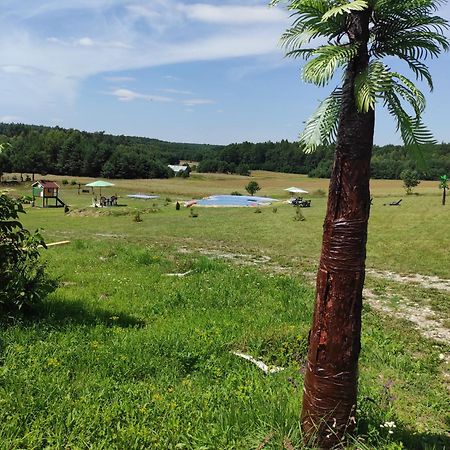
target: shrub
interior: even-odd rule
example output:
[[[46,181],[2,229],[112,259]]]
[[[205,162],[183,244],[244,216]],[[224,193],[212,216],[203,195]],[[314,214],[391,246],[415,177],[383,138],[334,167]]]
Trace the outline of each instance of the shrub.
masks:
[[[75,180],[71,180],[70,184],[73,186],[78,184],[79,183]]]
[[[69,183],[70,182],[66,179],[64,179],[61,181],[62,185],[68,185]]]
[[[21,201],[13,199],[4,194],[0,194],[0,309],[10,311],[22,310],[37,304],[56,288],[56,281],[49,278],[45,271],[44,265],[40,263],[39,245],[45,247],[45,243],[38,232],[31,233],[23,227],[19,219],[19,214],[25,213]]]
[[[242,196],[242,195],[241,193],[237,191],[232,191],[230,195],[237,196]]]
[[[140,214],[140,211],[136,211],[133,215],[133,221],[137,223],[139,223],[143,221]]]
[[[196,210],[195,211],[193,207],[191,207],[190,212],[190,213],[189,217],[193,218],[197,218],[198,216],[198,214]]]
[[[273,207],[272,210],[273,213],[277,213],[278,209],[277,207]]]

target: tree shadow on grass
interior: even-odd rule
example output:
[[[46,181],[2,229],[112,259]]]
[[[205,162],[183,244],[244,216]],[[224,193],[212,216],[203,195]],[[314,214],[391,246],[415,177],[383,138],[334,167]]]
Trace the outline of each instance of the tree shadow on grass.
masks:
[[[444,433],[440,434],[429,432],[415,432],[415,431],[402,426],[401,424],[397,424],[396,428],[393,431],[392,439],[390,441],[394,443],[401,443],[405,449],[412,450],[450,450],[450,436]],[[371,446],[380,444],[376,441],[372,443],[369,438],[367,445],[365,442],[365,446],[362,446],[363,449],[376,448]],[[363,437],[365,433],[361,430]]]
[[[398,431],[398,435],[400,436],[400,440],[407,449],[414,450],[450,450],[450,436],[443,434],[440,435],[428,432],[418,433],[411,432],[411,430],[403,429],[400,428]]]
[[[139,319],[120,311],[101,308],[89,307],[81,300],[67,300],[52,296],[39,305],[34,306],[18,313],[4,315],[0,320],[0,325],[4,326],[8,326],[20,324],[23,327],[41,325],[49,326],[55,329],[62,329],[72,325],[81,325],[94,326],[101,325],[109,327],[113,327],[130,328],[134,327],[139,328],[145,326],[145,321]]]

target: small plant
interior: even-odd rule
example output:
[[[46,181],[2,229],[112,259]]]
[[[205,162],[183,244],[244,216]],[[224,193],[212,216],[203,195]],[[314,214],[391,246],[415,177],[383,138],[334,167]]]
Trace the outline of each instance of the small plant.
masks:
[[[66,179],[64,179],[61,181],[62,185],[68,185],[69,183],[70,182]]]
[[[256,207],[254,211],[254,213],[261,214],[259,213],[263,213],[262,212],[261,208],[257,207]]]
[[[241,193],[237,191],[232,191],[230,195],[237,196],[242,196],[242,195]]]
[[[261,189],[261,188],[257,182],[252,180],[252,181],[249,182],[245,188],[248,193],[252,196],[258,191]]]
[[[143,221],[143,219],[141,217],[140,211],[136,211],[133,216],[133,221],[137,223],[139,223]]]
[[[78,184],[79,183],[75,180],[71,180],[70,184],[73,186]]]
[[[196,210],[193,209],[195,208],[191,208],[190,211],[189,217],[193,218],[197,218],[198,216],[198,214]]]
[[[277,213],[278,209],[277,207],[273,207],[272,210],[273,213]]]
[[[305,221],[306,219],[303,214],[300,206],[296,206],[295,208],[296,210],[294,218],[295,221]]]
[[[171,198],[167,197],[166,196],[165,201],[167,204],[172,202]]]

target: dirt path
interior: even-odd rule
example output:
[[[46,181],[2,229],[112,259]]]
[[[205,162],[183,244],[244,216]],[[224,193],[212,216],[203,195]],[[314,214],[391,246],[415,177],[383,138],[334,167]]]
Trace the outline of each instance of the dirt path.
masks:
[[[390,316],[401,319],[405,319],[413,323],[423,336],[445,344],[450,344],[450,329],[446,328],[433,310],[426,306],[419,306],[415,303],[411,302],[406,299],[394,307],[392,307],[384,300],[369,289],[364,289],[363,295],[365,300],[376,310]]]
[[[423,336],[445,344],[450,344],[450,329],[446,328],[435,312],[426,305],[419,305],[404,298],[402,302],[393,307],[387,300],[379,296],[369,289],[364,289],[364,298],[373,308],[386,315],[401,319],[405,319],[413,323]],[[283,267],[272,260],[269,256],[234,253],[225,250],[200,248],[192,249],[183,246],[177,250],[184,254],[196,252],[209,257],[227,260],[239,265],[254,266],[276,273],[294,273],[295,269],[291,267]],[[436,289],[450,293],[450,281],[433,276],[427,276],[418,274],[408,275],[403,275],[393,272],[368,269],[367,275],[385,279],[403,284],[416,283],[426,289]],[[314,284],[315,281],[315,273],[301,273]]]
[[[366,273],[374,277],[381,278],[391,281],[407,284],[414,283],[419,285],[424,288],[429,289],[435,289],[443,291],[450,292],[450,279],[442,279],[436,276],[429,276],[417,274],[403,275],[394,272],[388,271],[383,271],[372,269],[367,269]]]

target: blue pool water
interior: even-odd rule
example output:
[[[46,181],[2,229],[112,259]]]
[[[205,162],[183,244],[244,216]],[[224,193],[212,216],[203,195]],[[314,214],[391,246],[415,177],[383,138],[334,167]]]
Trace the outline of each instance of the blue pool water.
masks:
[[[261,206],[268,205],[277,200],[276,199],[265,197],[246,196],[224,195],[215,195],[204,199],[198,200],[196,204],[199,206],[238,206],[242,207]]]

